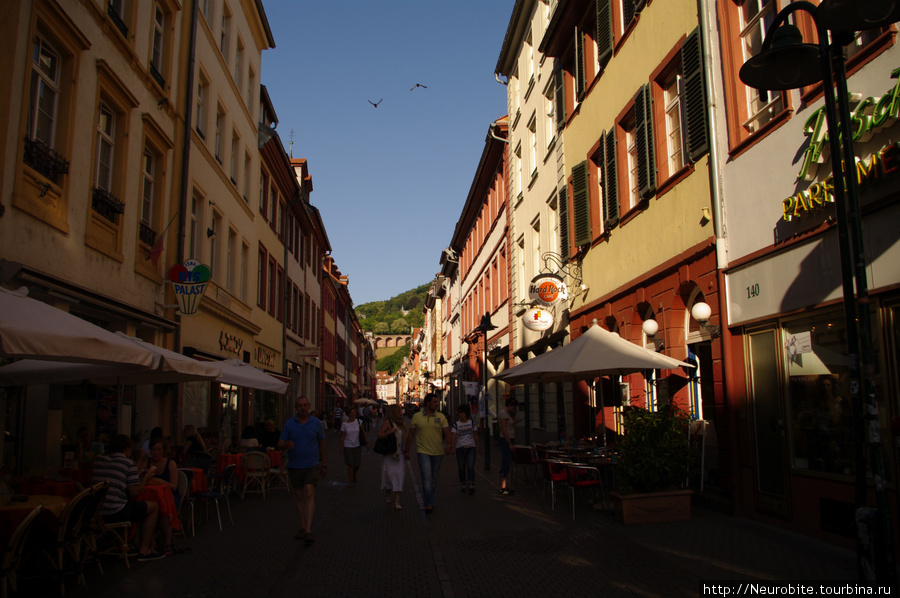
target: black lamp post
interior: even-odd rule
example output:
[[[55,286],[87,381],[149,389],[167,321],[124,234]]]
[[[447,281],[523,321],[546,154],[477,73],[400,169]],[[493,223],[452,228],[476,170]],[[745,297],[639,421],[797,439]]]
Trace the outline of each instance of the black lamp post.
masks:
[[[438,377],[441,381],[440,389],[442,402],[443,403],[445,391],[444,393],[445,386],[445,382],[443,376],[443,369],[446,361],[442,353],[441,356],[437,363],[440,367],[440,372]]]
[[[869,580],[873,571],[877,582],[893,586],[896,578],[893,534],[884,480],[883,456],[877,430],[877,403],[875,395],[873,338],[871,328],[865,259],[847,86],[847,80],[842,46],[854,39],[851,32],[887,25],[900,19],[900,2],[893,0],[824,0],[818,6],[806,1],[790,3],[778,13],[768,30],[760,52],[745,63],[739,73],[741,80],[750,87],[767,90],[788,90],[823,82],[823,92],[832,166],[832,175],[841,266],[853,411],[856,481],[857,564],[860,580]],[[786,21],[796,11],[808,12],[815,24],[819,44],[803,43],[801,30]],[[867,441],[877,500],[877,509],[866,508],[866,460],[865,445]],[[860,395],[861,371],[865,397]],[[875,546],[868,546],[871,537],[875,537]],[[874,563],[868,562],[867,555],[874,555]]]
[[[491,436],[488,421],[487,372],[487,336],[489,331],[497,329],[491,322],[490,311],[483,315],[480,325],[474,329],[483,334],[484,342],[484,351],[482,375],[484,406],[484,412],[481,414],[483,422],[484,450],[484,467],[486,471],[490,469],[490,440]]]

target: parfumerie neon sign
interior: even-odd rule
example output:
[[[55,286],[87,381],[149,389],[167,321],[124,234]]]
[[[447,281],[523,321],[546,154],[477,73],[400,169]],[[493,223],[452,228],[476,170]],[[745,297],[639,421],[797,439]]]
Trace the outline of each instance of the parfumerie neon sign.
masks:
[[[874,134],[896,123],[900,113],[900,67],[891,72],[892,78],[898,79],[897,84],[880,98],[868,97],[861,101],[851,115],[850,124],[854,142],[867,141]],[[819,163],[824,162],[823,153],[828,146],[828,138],[825,111],[823,107],[815,111],[805,123],[803,131],[811,139],[804,153],[798,180],[813,180]],[[800,218],[834,201],[832,175],[820,182],[812,185],[808,189],[782,200],[784,221]],[[861,187],[877,178],[895,175],[900,169],[900,144],[889,144],[870,156],[868,163],[859,159],[856,164],[856,176]]]

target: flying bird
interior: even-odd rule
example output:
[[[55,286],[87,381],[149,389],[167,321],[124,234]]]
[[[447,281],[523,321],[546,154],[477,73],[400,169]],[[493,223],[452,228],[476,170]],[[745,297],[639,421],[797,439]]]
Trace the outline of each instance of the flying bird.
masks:
[[[414,89],[419,88],[427,89],[427,86],[418,83],[411,88],[410,87],[410,91],[413,91]]]
[[[370,104],[372,104],[376,109],[381,102],[382,102],[383,98],[381,99],[379,99],[378,102],[373,102],[370,100],[368,100]]]

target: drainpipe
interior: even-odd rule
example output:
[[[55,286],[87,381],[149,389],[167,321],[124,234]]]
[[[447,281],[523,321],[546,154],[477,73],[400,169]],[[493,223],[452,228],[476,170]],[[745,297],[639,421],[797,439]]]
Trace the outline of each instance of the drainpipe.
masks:
[[[728,425],[731,431],[731,442],[728,448],[731,453],[730,465],[732,472],[733,487],[732,494],[732,504],[738,508],[737,500],[741,489],[737,481],[740,466],[737,445],[738,423],[738,414],[734,404],[729,404],[729,399],[736,399],[739,395],[738,389],[734,387],[734,381],[728,371],[728,366],[735,363],[730,331],[726,320],[728,312],[724,270],[728,265],[727,248],[727,239],[724,223],[724,210],[722,199],[716,114],[717,110],[717,99],[714,82],[714,70],[708,57],[712,56],[709,45],[710,27],[707,11],[710,4],[704,0],[697,0],[702,54],[707,58],[704,62],[704,71],[708,104],[707,115],[709,130],[709,165],[710,193],[716,249],[716,273],[721,332],[719,339],[722,352],[722,380],[728,417]]]
[[[190,158],[194,71],[195,67],[196,36],[199,6],[199,0],[194,0],[191,16],[191,29],[186,81],[185,86],[185,106],[184,110],[181,181],[180,186],[177,256],[177,264],[183,263],[185,258],[185,240],[188,203],[189,171]],[[182,347],[181,328],[181,316],[176,315],[178,325],[175,332],[175,351],[180,352]]]

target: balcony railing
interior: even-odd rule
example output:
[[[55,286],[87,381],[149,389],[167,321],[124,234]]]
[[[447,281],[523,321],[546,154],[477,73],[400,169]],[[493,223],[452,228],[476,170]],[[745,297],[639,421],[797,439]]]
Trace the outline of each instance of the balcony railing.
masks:
[[[153,246],[156,241],[156,234],[154,230],[149,225],[142,221],[139,228],[139,235],[141,242],[142,242],[149,246]]]
[[[161,88],[165,89],[165,79],[154,64],[150,63],[149,67],[150,73],[154,80],[158,83]]]
[[[68,173],[69,161],[64,158],[41,141],[36,139],[25,139],[23,162],[54,183],[59,185],[59,176]]]
[[[94,188],[92,198],[92,208],[101,216],[114,224],[118,224],[118,216],[124,212],[124,203],[106,190],[99,188]]]
[[[113,22],[123,35],[127,38],[128,32],[128,27],[122,19],[112,4],[113,3],[109,3],[107,13]]]

